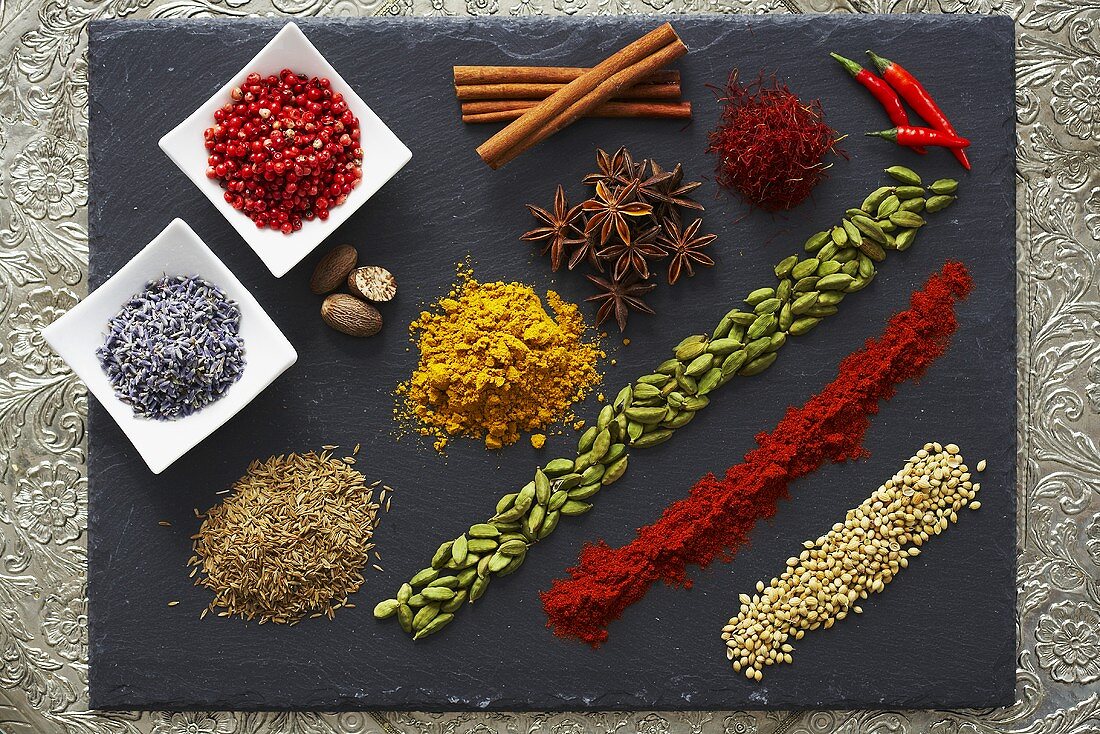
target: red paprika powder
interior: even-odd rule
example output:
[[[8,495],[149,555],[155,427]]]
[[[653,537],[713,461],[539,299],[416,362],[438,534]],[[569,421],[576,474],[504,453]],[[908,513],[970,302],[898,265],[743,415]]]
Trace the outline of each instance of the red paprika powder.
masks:
[[[834,380],[800,408],[790,408],[773,432],[757,435],[758,445],[720,479],[711,474],[702,478],[685,498],[669,506],[657,522],[639,529],[633,542],[615,549],[602,542],[585,545],[578,565],[567,570],[571,578],[557,580],[541,596],[549,625],[559,637],[575,637],[596,647],[607,639],[607,625],[642,598],[655,581],[691,587],[685,568],[690,564],[705,567],[717,558],[728,561],[746,540],[757,519],[774,516],[778,499],[785,496],[789,482],[814,471],[827,461],[838,462],[867,454],[861,443],[880,402],[891,398],[900,382],[919,378],[946,349],[957,327],[954,304],[968,295],[972,284],[967,270],[962,263],[949,262],[912,296],[909,309],[892,316],[884,333],[844,359]]]

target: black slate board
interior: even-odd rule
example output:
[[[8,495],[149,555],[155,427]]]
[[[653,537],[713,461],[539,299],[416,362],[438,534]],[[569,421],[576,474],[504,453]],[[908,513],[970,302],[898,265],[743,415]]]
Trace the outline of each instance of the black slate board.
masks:
[[[93,400],[90,422],[90,695],[93,708],[384,709],[678,709],[864,707],[984,707],[1011,703],[1014,683],[1015,437],[1012,25],[1007,17],[690,17],[673,21],[692,51],[682,63],[686,95],[697,105],[695,123],[583,121],[494,174],[472,152],[490,128],[461,126],[449,81],[452,63],[593,63],[656,24],[652,18],[508,21],[304,21],[306,34],[414,152],[413,161],[332,239],[360,244],[365,257],[395,271],[402,293],[384,309],[387,327],[375,340],[353,341],[322,327],[306,283],[317,254],[281,280],[274,279],[216,211],[157,149],[156,141],[249,59],[279,29],[279,21],[96,22],[91,27],[91,283],[98,286],[176,215],[185,219],[253,291],[301,354],[297,364],[232,421],[160,476],[151,475],[116,426]],[[651,368],[679,338],[714,323],[743,293],[772,281],[771,265],[882,182],[881,168],[902,161],[932,178],[961,176],[962,199],[932,220],[911,251],[890,257],[873,286],[844,303],[842,314],[790,345],[767,375],[733,386],[673,441],[633,457],[628,477],[600,496],[593,512],[565,523],[531,554],[522,572],[500,581],[446,633],[414,646],[394,625],[375,623],[369,611],[430,557],[437,544],[486,514],[500,494],[525,482],[537,460],[564,452],[573,438],[553,437],[542,454],[523,443],[496,454],[461,440],[442,458],[419,441],[392,439],[390,390],[414,365],[404,327],[426,302],[448,289],[455,260],[471,252],[479,277],[520,279],[578,300],[589,294],[581,277],[558,274],[515,237],[529,225],[525,201],[549,201],[559,180],[578,198],[596,147],[624,144],[667,165],[682,160],[691,178],[709,174],[713,161],[702,153],[717,112],[708,83],[721,83],[733,68],[775,71],[803,97],[820,97],[852,160],[838,160],[812,200],[784,218],[752,212],[707,184],[701,191],[720,264],[674,290],[662,285],[652,302],[661,316],[632,318],[627,349],[609,340],[619,364],[607,371],[607,392]],[[839,360],[881,330],[886,320],[946,258],[964,259],[977,281],[952,348],[919,385],[906,384],[873,421],[870,459],[826,468],[797,483],[774,521],[761,525],[737,560],[698,574],[692,591],[657,587],[612,627],[610,642],[596,652],[546,631],[537,594],[574,562],[583,541],[601,538],[620,545],[707,470],[721,471],[753,446],[753,433],[772,428],[788,404],[800,404],[832,378]],[[258,456],[362,442],[362,469],[399,489],[377,538],[386,566],[353,598],[359,607],[289,629],[197,616],[210,597],[186,578],[194,507],[205,508]],[[958,441],[971,462],[987,457],[980,512],[966,514],[858,617],[803,639],[790,666],[770,669],[760,685],[729,670],[718,633],[743,591],[775,574],[802,539],[816,536],[872,491],[926,440]],[[831,49],[855,58],[870,46],[898,59],[925,80],[973,143],[970,176],[942,151],[921,158],[860,134],[888,124],[872,100],[826,55]]]

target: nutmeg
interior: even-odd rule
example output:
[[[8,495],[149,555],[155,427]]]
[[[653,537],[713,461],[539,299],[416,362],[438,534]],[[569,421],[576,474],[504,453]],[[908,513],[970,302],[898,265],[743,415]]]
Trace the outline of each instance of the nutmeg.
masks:
[[[379,266],[367,266],[354,269],[347,277],[348,288],[354,294],[373,302],[388,302],[395,296],[397,289],[396,281],[393,275],[387,270]]]
[[[337,293],[326,296],[321,306],[321,315],[324,322],[332,328],[350,336],[367,337],[377,334],[382,327],[382,316],[375,307],[351,295]]]
[[[310,289],[314,294],[322,295],[333,291],[342,284],[357,264],[358,256],[355,248],[346,244],[337,246],[328,252],[317,264],[310,281]]]

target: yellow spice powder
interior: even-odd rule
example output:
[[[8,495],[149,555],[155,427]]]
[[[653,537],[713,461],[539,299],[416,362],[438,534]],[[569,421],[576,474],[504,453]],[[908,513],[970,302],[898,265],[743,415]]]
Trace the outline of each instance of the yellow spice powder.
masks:
[[[479,283],[468,271],[460,271],[460,281],[452,291],[410,325],[410,333],[421,354],[412,377],[397,388],[404,405],[398,411],[417,420],[420,434],[434,436],[437,450],[445,448],[448,436],[482,437],[487,448],[493,449],[514,443],[523,432],[538,431],[556,422],[574,420],[569,407],[601,380],[596,363],[605,355],[596,341],[585,341],[587,327],[576,305],[564,301],[552,290],[545,296],[554,316],[549,314],[533,288],[516,282]]]

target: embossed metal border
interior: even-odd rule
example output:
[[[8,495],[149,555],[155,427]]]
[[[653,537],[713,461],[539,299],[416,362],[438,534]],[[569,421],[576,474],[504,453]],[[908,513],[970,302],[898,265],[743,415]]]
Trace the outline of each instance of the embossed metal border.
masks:
[[[745,734],[917,733],[944,734],[1083,734],[1100,730],[1100,371],[1100,95],[1100,0],[74,0],[0,0],[0,731],[9,734],[69,732],[84,734],[327,734],[375,731],[438,734],[550,731],[554,734],[662,734],[666,732]],[[1012,15],[1017,23],[1019,342],[1019,578],[1017,703],[1010,708],[984,711],[874,711],[527,714],[100,713],[86,711],[87,664],[85,576],[86,481],[84,477],[86,391],[42,342],[38,332],[85,293],[87,250],[87,23],[94,18],[349,14],[356,15],[502,15],[647,13],[657,11],[755,13],[802,12],[994,12]]]

